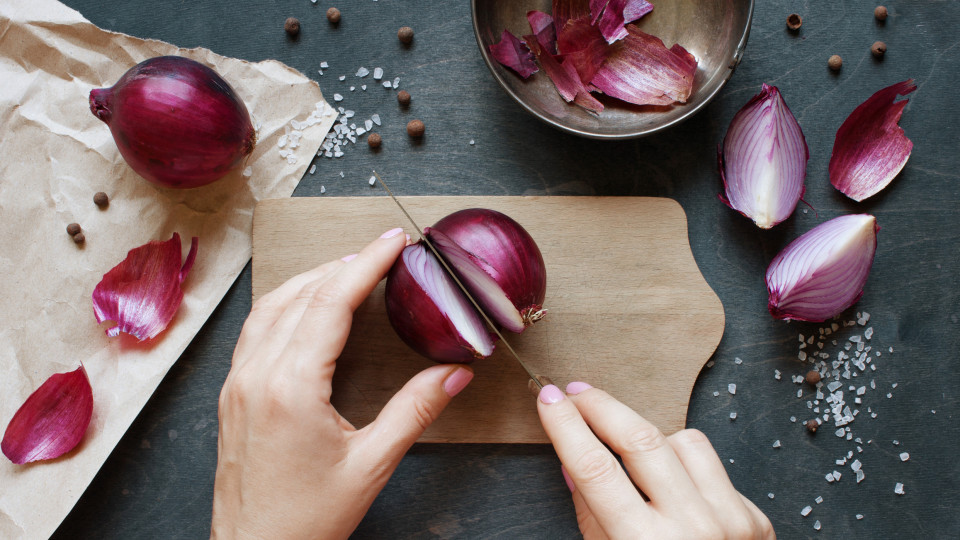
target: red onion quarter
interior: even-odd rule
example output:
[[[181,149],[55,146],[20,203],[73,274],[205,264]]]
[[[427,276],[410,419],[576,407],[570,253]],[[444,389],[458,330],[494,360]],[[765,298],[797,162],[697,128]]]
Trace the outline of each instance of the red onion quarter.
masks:
[[[460,281],[494,323],[506,330],[518,333],[544,316],[545,311],[542,307],[546,291],[546,271],[542,255],[532,237],[514,220],[499,212],[483,209],[469,209],[452,213],[424,232]],[[439,362],[466,362],[492,355],[494,341],[482,318],[426,245],[421,242],[407,247],[389,272],[386,290],[387,311],[392,325],[402,339],[420,354]]]
[[[131,68],[113,87],[91,90],[89,101],[92,113],[108,125],[121,154],[132,169],[151,182],[172,188],[194,188],[211,183],[241,165],[245,157],[252,152],[256,142],[256,134],[246,107],[227,82],[211,69],[195,61],[182,57],[164,56],[149,59]]]

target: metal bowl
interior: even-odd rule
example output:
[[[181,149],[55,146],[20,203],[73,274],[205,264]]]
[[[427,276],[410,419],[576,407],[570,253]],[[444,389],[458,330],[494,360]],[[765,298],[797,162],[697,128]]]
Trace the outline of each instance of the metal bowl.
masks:
[[[654,10],[636,23],[640,29],[662,39],[667,48],[678,42],[698,59],[693,92],[687,103],[663,107],[634,105],[594,93],[606,107],[598,116],[562,99],[545,73],[540,72],[525,80],[492,58],[489,53],[488,45],[498,42],[504,28],[519,37],[531,33],[526,14],[530,9],[551,13],[551,0],[471,0],[474,31],[482,55],[493,76],[513,99],[528,111],[545,122],[567,132],[598,139],[627,139],[652,134],[679,123],[703,108],[720,90],[738,65],[747,43],[755,0],[653,0]]]

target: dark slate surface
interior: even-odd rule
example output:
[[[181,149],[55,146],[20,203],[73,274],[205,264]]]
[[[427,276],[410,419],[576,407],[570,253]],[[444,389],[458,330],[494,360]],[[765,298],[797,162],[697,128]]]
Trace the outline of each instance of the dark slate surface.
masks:
[[[892,1],[885,26],[873,22],[873,2],[850,0],[828,2],[769,0],[758,2],[750,42],[740,68],[715,101],[692,120],[659,136],[625,142],[597,142],[563,134],[526,115],[492,80],[477,51],[467,2],[372,0],[343,2],[341,26],[332,29],[324,17],[328,2],[286,1],[185,2],[66,0],[89,19],[104,28],[255,61],[275,58],[318,79],[326,95],[345,94],[343,104],[364,118],[378,111],[384,119],[382,152],[373,155],[365,146],[349,147],[344,159],[317,159],[317,174],[304,177],[296,196],[320,196],[376,195],[365,182],[371,167],[390,172],[394,188],[406,194],[571,195],[645,195],[677,198],[688,214],[690,242],[702,272],[724,303],[728,324],[713,367],[703,371],[693,392],[687,423],[710,435],[736,486],[770,516],[781,537],[956,538],[960,529],[960,473],[956,467],[958,362],[960,181],[958,88],[960,4],[949,0]],[[217,399],[241,325],[250,307],[249,267],[161,385],[55,536],[59,538],[193,538],[207,536],[216,457]],[[828,429],[809,437],[798,422],[814,414],[805,407],[811,392],[788,379],[805,371],[797,360],[797,333],[812,334],[818,325],[778,322],[767,314],[763,273],[771,258],[794,237],[826,219],[850,212],[873,212],[882,227],[876,261],[862,300],[843,319],[870,312],[877,370],[852,381],[857,387],[874,378],[879,389],[867,391],[852,430],[863,442],[863,453]],[[418,445],[410,452],[355,534],[357,538],[435,537],[566,538],[579,536],[573,511],[551,447],[499,445]],[[806,198],[817,211],[800,211],[773,231],[761,231],[719,202],[715,150],[734,114],[764,83],[778,85],[802,126],[810,149]],[[862,204],[853,203],[828,185],[827,166],[836,129],[853,108],[878,89],[913,76],[919,82],[900,124],[916,145],[907,167],[886,191]],[[415,97],[409,112],[399,111],[390,92],[378,87],[352,92],[335,77],[354,74],[360,66],[382,67]],[[412,145],[403,132],[406,119],[423,118],[428,132],[422,145]],[[867,475],[858,486],[850,467],[834,464],[852,449]],[[294,42],[283,34],[283,20],[292,14],[302,20],[302,36]],[[396,29],[404,24],[416,28],[415,45],[408,50],[397,45]],[[799,36],[785,31],[784,18],[796,10],[805,20]],[[867,50],[877,38],[889,44],[885,61],[874,61]],[[838,77],[828,71],[825,59],[836,52],[846,61]],[[841,481],[829,485],[823,475],[835,469],[844,473]],[[321,60],[332,66],[321,78],[316,74]],[[905,484],[906,495],[893,494],[896,482]],[[806,519],[799,514],[806,504],[815,508]],[[727,383],[737,383],[736,396],[727,393]]]

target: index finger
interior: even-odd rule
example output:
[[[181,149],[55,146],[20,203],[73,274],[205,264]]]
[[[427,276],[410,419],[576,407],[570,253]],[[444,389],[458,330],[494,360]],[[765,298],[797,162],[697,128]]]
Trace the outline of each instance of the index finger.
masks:
[[[301,367],[308,366],[312,375],[316,375],[315,380],[326,382],[321,389],[325,395],[329,396],[329,383],[336,359],[342,351],[350,330],[353,312],[369,295],[390,269],[406,244],[406,238],[401,227],[386,232],[378,239],[368,245],[352,260],[343,265],[314,291],[284,352],[290,355]]]

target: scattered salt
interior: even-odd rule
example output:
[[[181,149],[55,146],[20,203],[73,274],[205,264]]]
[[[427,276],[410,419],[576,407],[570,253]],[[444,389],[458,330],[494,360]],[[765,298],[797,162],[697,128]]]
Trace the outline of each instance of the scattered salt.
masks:
[[[328,62],[324,61],[320,63],[320,67],[323,69],[327,69],[329,66]]]
[[[247,177],[251,176],[253,171],[252,166],[247,166],[243,171],[243,176]]]
[[[391,88],[392,84],[391,81],[387,80],[388,81],[385,81],[381,84],[386,88]]]
[[[379,114],[373,114],[372,116],[371,114],[371,119],[377,126],[381,126],[381,120]]]
[[[814,529],[818,531],[821,530],[821,523],[818,519],[814,524]]]
[[[362,84],[361,86],[361,90],[365,91],[367,89],[367,85],[366,84]]]
[[[812,507],[808,505],[803,508],[800,513],[804,517],[808,516],[811,512],[812,511]]]
[[[371,72],[366,68],[361,66],[358,70],[356,74],[356,77],[360,77],[361,78],[366,76]]]
[[[720,392],[718,391],[714,391],[713,393],[714,397],[716,397],[720,395]]]
[[[773,448],[780,448],[781,446],[781,442],[779,439],[775,441],[774,442],[772,445]]]
[[[895,486],[894,493],[900,495],[906,494],[905,493],[904,489],[904,485],[905,484],[897,482]]]
[[[314,174],[316,170],[316,164],[312,164],[310,169],[309,172],[309,174]]]
[[[834,477],[833,473],[827,473],[825,476],[826,481],[829,483],[831,483],[835,481],[836,480]]]
[[[856,514],[856,516],[855,516],[857,520],[862,520],[864,518],[863,514]]]
[[[737,417],[737,413],[735,412],[731,412],[729,413],[729,417],[731,420],[735,420]]]
[[[376,177],[372,175],[368,181],[369,185],[371,186],[375,185],[376,181]]]
[[[475,145],[475,141],[474,139],[470,139],[469,144],[471,145]]]
[[[798,420],[797,419],[795,416],[791,416],[790,419],[791,422],[794,423]]]
[[[851,469],[855,472],[860,470],[862,466],[861,462],[858,460],[854,460],[851,464]]]
[[[337,93],[335,93],[334,96],[334,100],[337,102],[339,102],[343,100],[343,96],[341,94]]]
[[[321,186],[320,193],[323,194],[326,192],[325,188],[322,184]]]
[[[775,497],[774,493],[771,492],[767,494],[768,498],[772,500],[772,499],[776,498]]]
[[[909,453],[905,452],[904,452],[899,455],[901,461],[904,462],[908,461],[910,456],[909,457]]]
[[[337,78],[341,81],[345,81],[346,77],[346,75],[342,75]]]
[[[395,77],[393,81],[393,87],[396,88],[399,86],[400,82],[400,78],[399,77]]]
[[[816,504],[821,504],[823,501],[823,497],[821,496],[817,496],[815,500]]]
[[[364,121],[364,126],[367,131],[368,131],[372,130],[373,126],[373,124],[372,120],[368,120],[370,119]]]
[[[383,69],[377,66],[374,70],[373,78],[377,80],[381,79],[383,75]]]
[[[857,472],[856,470],[856,481],[858,484],[865,478],[865,474],[862,470],[858,470]]]
[[[729,383],[728,386],[728,391],[731,395],[735,395],[736,393],[736,384],[734,383]]]

